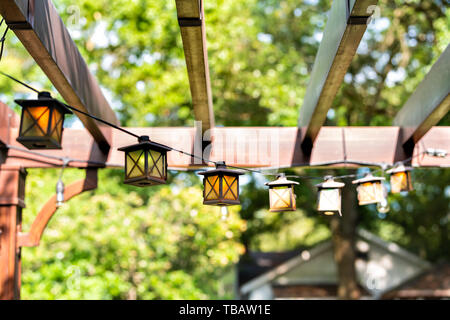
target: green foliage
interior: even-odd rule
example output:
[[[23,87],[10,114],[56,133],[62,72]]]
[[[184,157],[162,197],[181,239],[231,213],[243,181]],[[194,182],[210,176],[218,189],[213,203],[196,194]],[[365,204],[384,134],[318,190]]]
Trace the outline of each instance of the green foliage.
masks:
[[[368,229],[378,234],[384,239],[396,242],[401,245],[420,255],[421,257],[430,261],[436,261],[450,259],[450,171],[443,169],[416,169],[412,175],[414,190],[408,193],[402,193],[389,196],[391,210],[385,215],[377,214],[373,207],[368,208],[361,216],[361,224]]]
[[[229,210],[229,218],[225,221],[221,220],[218,208],[203,206],[200,186],[183,187],[182,181],[174,179],[171,186],[154,187],[148,200],[144,200],[137,192],[126,190],[121,184],[121,177],[112,174],[111,170],[104,170],[100,172],[99,187],[96,191],[83,194],[67,202],[64,207],[58,210],[48,227],[39,247],[23,249],[23,261],[24,269],[22,294],[25,299],[183,299],[229,298],[232,292],[223,289],[222,279],[244,248],[237,241],[245,225],[234,208]],[[42,204],[51,193],[50,186],[54,188],[55,174],[46,170],[30,170],[26,192],[29,207],[24,211],[25,231],[34,215],[35,208]],[[76,173],[68,171],[68,179]]]
[[[242,207],[230,209],[230,220],[222,222],[217,208],[202,206],[200,180],[193,174],[171,172],[168,186],[141,189],[123,185],[121,170],[100,170],[99,189],[76,197],[56,213],[44,235],[39,248],[23,248],[23,297],[27,299],[81,299],[115,299],[132,298],[151,299],[230,298],[221,280],[244,250],[280,250],[313,245],[329,236],[328,221],[318,217],[315,211],[315,181],[304,180],[296,187],[298,211],[278,214],[269,213],[267,191],[257,176],[252,176],[241,192]],[[213,1],[205,0],[208,52],[216,121],[218,125],[261,126],[295,126],[332,0],[253,0]],[[78,0],[75,5],[80,11],[79,20],[70,7],[75,1],[55,0],[54,4],[124,126],[161,126],[192,125],[193,117],[189,86],[174,1]],[[450,10],[440,0],[426,1],[379,0],[381,18],[370,25],[328,115],[327,125],[390,125],[395,115],[449,43]],[[430,171],[424,170],[412,194],[391,197],[391,211],[386,217],[378,215],[372,206],[359,208],[363,226],[432,260],[449,256],[448,170]],[[26,81],[39,89],[56,91],[10,31],[7,40],[5,54],[0,64],[1,70]],[[25,232],[42,205],[54,191],[58,172],[46,170],[31,170],[27,182],[27,208],[24,212]],[[13,99],[34,96],[28,90],[0,76],[0,99],[14,107]],[[79,170],[66,170],[64,176],[65,185],[84,176]],[[293,170],[294,174],[322,176],[323,170]],[[448,114],[439,125],[450,125]]]
[[[370,24],[347,74],[343,85],[333,104],[335,115],[329,115],[328,125],[390,125],[396,114],[406,101],[449,43],[450,32],[448,26],[448,19],[449,9],[440,1],[394,1],[382,0],[378,3],[381,17]]]

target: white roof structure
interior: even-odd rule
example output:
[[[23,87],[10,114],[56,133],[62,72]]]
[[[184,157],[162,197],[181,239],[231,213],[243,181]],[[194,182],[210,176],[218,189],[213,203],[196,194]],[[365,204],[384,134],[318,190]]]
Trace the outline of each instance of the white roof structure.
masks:
[[[427,262],[394,243],[385,241],[364,229],[358,229],[356,246],[359,251],[367,255],[367,259],[356,259],[356,269],[359,283],[376,299],[385,292],[425,270],[432,266]],[[287,261],[267,272],[253,279],[241,286],[240,291],[241,296],[247,296],[251,298],[274,298],[270,293],[271,286],[334,284],[338,282],[336,265],[333,256],[332,242],[329,240],[309,250],[305,250],[299,255]]]

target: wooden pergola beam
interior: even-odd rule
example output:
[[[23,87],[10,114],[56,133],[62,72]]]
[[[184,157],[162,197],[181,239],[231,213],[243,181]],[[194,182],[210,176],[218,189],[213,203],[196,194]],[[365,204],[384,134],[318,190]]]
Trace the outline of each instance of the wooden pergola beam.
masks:
[[[10,129],[19,127],[20,119],[18,115],[4,103],[0,102],[0,147],[6,145],[10,143]]]
[[[310,155],[301,151],[299,129],[294,127],[217,127],[211,130],[212,141],[210,159],[214,161],[224,160],[229,165],[254,168],[273,168],[306,167],[310,166],[329,167],[356,166],[351,162],[384,163],[391,165],[409,157],[404,152],[400,142],[401,132],[400,127],[323,127],[318,136]],[[63,150],[43,150],[38,152],[54,156],[67,157],[92,162],[90,163],[72,161],[69,166],[78,168],[93,167],[124,167],[124,153],[117,150],[118,148],[135,143],[135,138],[118,131],[113,131],[112,148],[107,158],[100,150],[92,138],[85,130],[75,129],[64,129]],[[438,158],[422,154],[427,148],[450,150],[450,127],[439,126],[431,129],[415,147],[412,165],[423,167],[450,167],[450,157]],[[191,153],[196,149],[194,144],[202,144],[196,140],[196,128],[173,127],[159,128],[126,128],[139,135],[149,135],[153,141],[167,145],[173,148]],[[13,166],[17,167],[32,168],[60,167],[63,162],[9,148],[7,160],[0,166],[0,170]],[[194,163],[192,158],[171,150],[168,154],[168,168],[183,170],[196,170],[203,165]],[[11,129],[12,145],[24,148],[15,141],[18,129]],[[347,164],[339,163],[347,159]]]
[[[333,1],[330,13],[316,57],[306,92],[303,104],[300,111],[298,126],[306,128],[302,136],[302,148],[305,152],[309,152],[317,137],[322,126],[325,122],[327,114],[340,87],[365,31],[372,11],[370,7],[377,4],[379,0],[341,0],[339,1]]]
[[[450,108],[450,45],[449,45],[421,82],[394,119],[393,124],[402,128],[402,143],[406,150],[411,151],[416,143],[435,125],[449,112]]]
[[[21,42],[44,72],[67,103],[81,110],[118,125],[118,119],[105,98],[96,80],[89,70],[77,47],[50,0],[1,0],[0,5],[0,13]],[[108,152],[111,142],[111,129],[90,118],[77,113],[80,119],[99,145],[103,152]]]
[[[18,234],[21,230],[22,220],[22,210],[25,206],[24,196],[26,171],[22,168],[18,167],[0,168],[0,264],[0,300],[5,300],[20,299],[20,287],[21,261],[20,248],[17,246],[18,242]]]
[[[214,115],[210,79],[206,41],[205,23],[203,5],[203,0],[176,0],[177,14],[180,27],[189,80],[195,120],[202,122],[202,130],[205,131],[214,127]]]

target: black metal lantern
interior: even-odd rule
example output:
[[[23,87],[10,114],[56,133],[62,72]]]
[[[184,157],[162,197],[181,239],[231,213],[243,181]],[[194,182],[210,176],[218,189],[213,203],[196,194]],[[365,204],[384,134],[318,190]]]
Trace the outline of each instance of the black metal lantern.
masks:
[[[167,152],[172,149],[168,147],[151,141],[148,136],[140,136],[138,144],[120,148],[117,150],[125,152],[125,178],[124,183],[142,187],[161,184],[165,184],[167,179]]]
[[[216,165],[216,169],[207,171],[199,172],[199,174],[204,176],[204,189],[203,193],[204,199],[203,204],[208,205],[224,206],[240,204],[239,195],[239,176],[244,173],[240,171],[227,169],[227,168],[224,162],[218,162]]]
[[[63,104],[50,96],[49,92],[39,92],[37,100],[16,100],[14,101],[22,107],[21,123],[20,124],[19,136],[16,140],[29,149],[61,149],[61,145],[63,129],[64,115],[73,113]]]
[[[294,186],[300,184],[297,182],[288,180],[284,174],[279,174],[276,181],[265,183],[265,185],[269,186],[269,190],[270,210],[268,210],[272,212],[295,211],[296,209],[296,196],[294,192]]]
[[[325,176],[325,182],[316,185],[318,188],[318,206],[317,210],[324,215],[331,216],[337,213],[342,217],[341,208],[341,200],[342,188],[346,185],[343,183],[334,181],[333,176]]]
[[[391,192],[393,193],[397,193],[405,191],[412,191],[413,189],[411,177],[411,173],[412,169],[411,167],[406,167],[401,163],[396,165],[393,169],[386,171],[386,173],[390,174],[390,178]]]
[[[385,197],[382,182],[386,178],[382,177],[375,177],[369,172],[363,178],[352,181],[353,184],[358,184],[357,189],[359,205],[364,205],[382,202]]]

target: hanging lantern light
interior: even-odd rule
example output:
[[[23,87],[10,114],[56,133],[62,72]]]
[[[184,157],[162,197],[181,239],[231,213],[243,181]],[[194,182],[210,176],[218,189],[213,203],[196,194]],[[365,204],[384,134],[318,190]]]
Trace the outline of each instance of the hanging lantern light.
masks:
[[[172,149],[168,147],[151,141],[148,136],[140,136],[138,144],[120,148],[117,150],[125,152],[125,178],[124,183],[142,187],[161,184],[165,184],[167,179],[167,152]]]
[[[29,149],[61,149],[61,145],[63,129],[64,115],[73,113],[57,100],[52,98],[49,92],[39,92],[37,100],[16,100],[14,101],[22,107],[21,124],[20,122],[19,136],[16,140]]]
[[[334,215],[337,213],[342,217],[341,208],[341,200],[342,188],[346,185],[343,183],[334,181],[333,176],[327,176],[324,178],[325,182],[316,185],[318,188],[318,212],[328,216]]]
[[[215,205],[219,206],[236,205],[240,204],[239,195],[239,176],[244,173],[240,171],[227,169],[225,162],[218,162],[216,165],[216,169],[207,171],[199,172],[199,174],[204,176],[204,189],[203,193],[204,199],[203,204],[208,205]]]
[[[298,185],[298,182],[287,180],[287,179],[284,173],[277,176],[277,180],[270,182],[264,184],[270,187],[269,188],[270,212],[296,211],[296,196],[294,192],[294,185]]]
[[[377,203],[381,202],[384,198],[384,191],[382,181],[386,179],[383,177],[375,177],[369,172],[363,178],[352,181],[353,184],[358,184],[357,189],[359,205],[365,205],[370,204]]]
[[[392,193],[397,193],[405,191],[412,191],[413,189],[411,177],[411,173],[412,167],[405,167],[401,162],[393,168],[385,172],[390,174],[390,178],[391,190]]]

